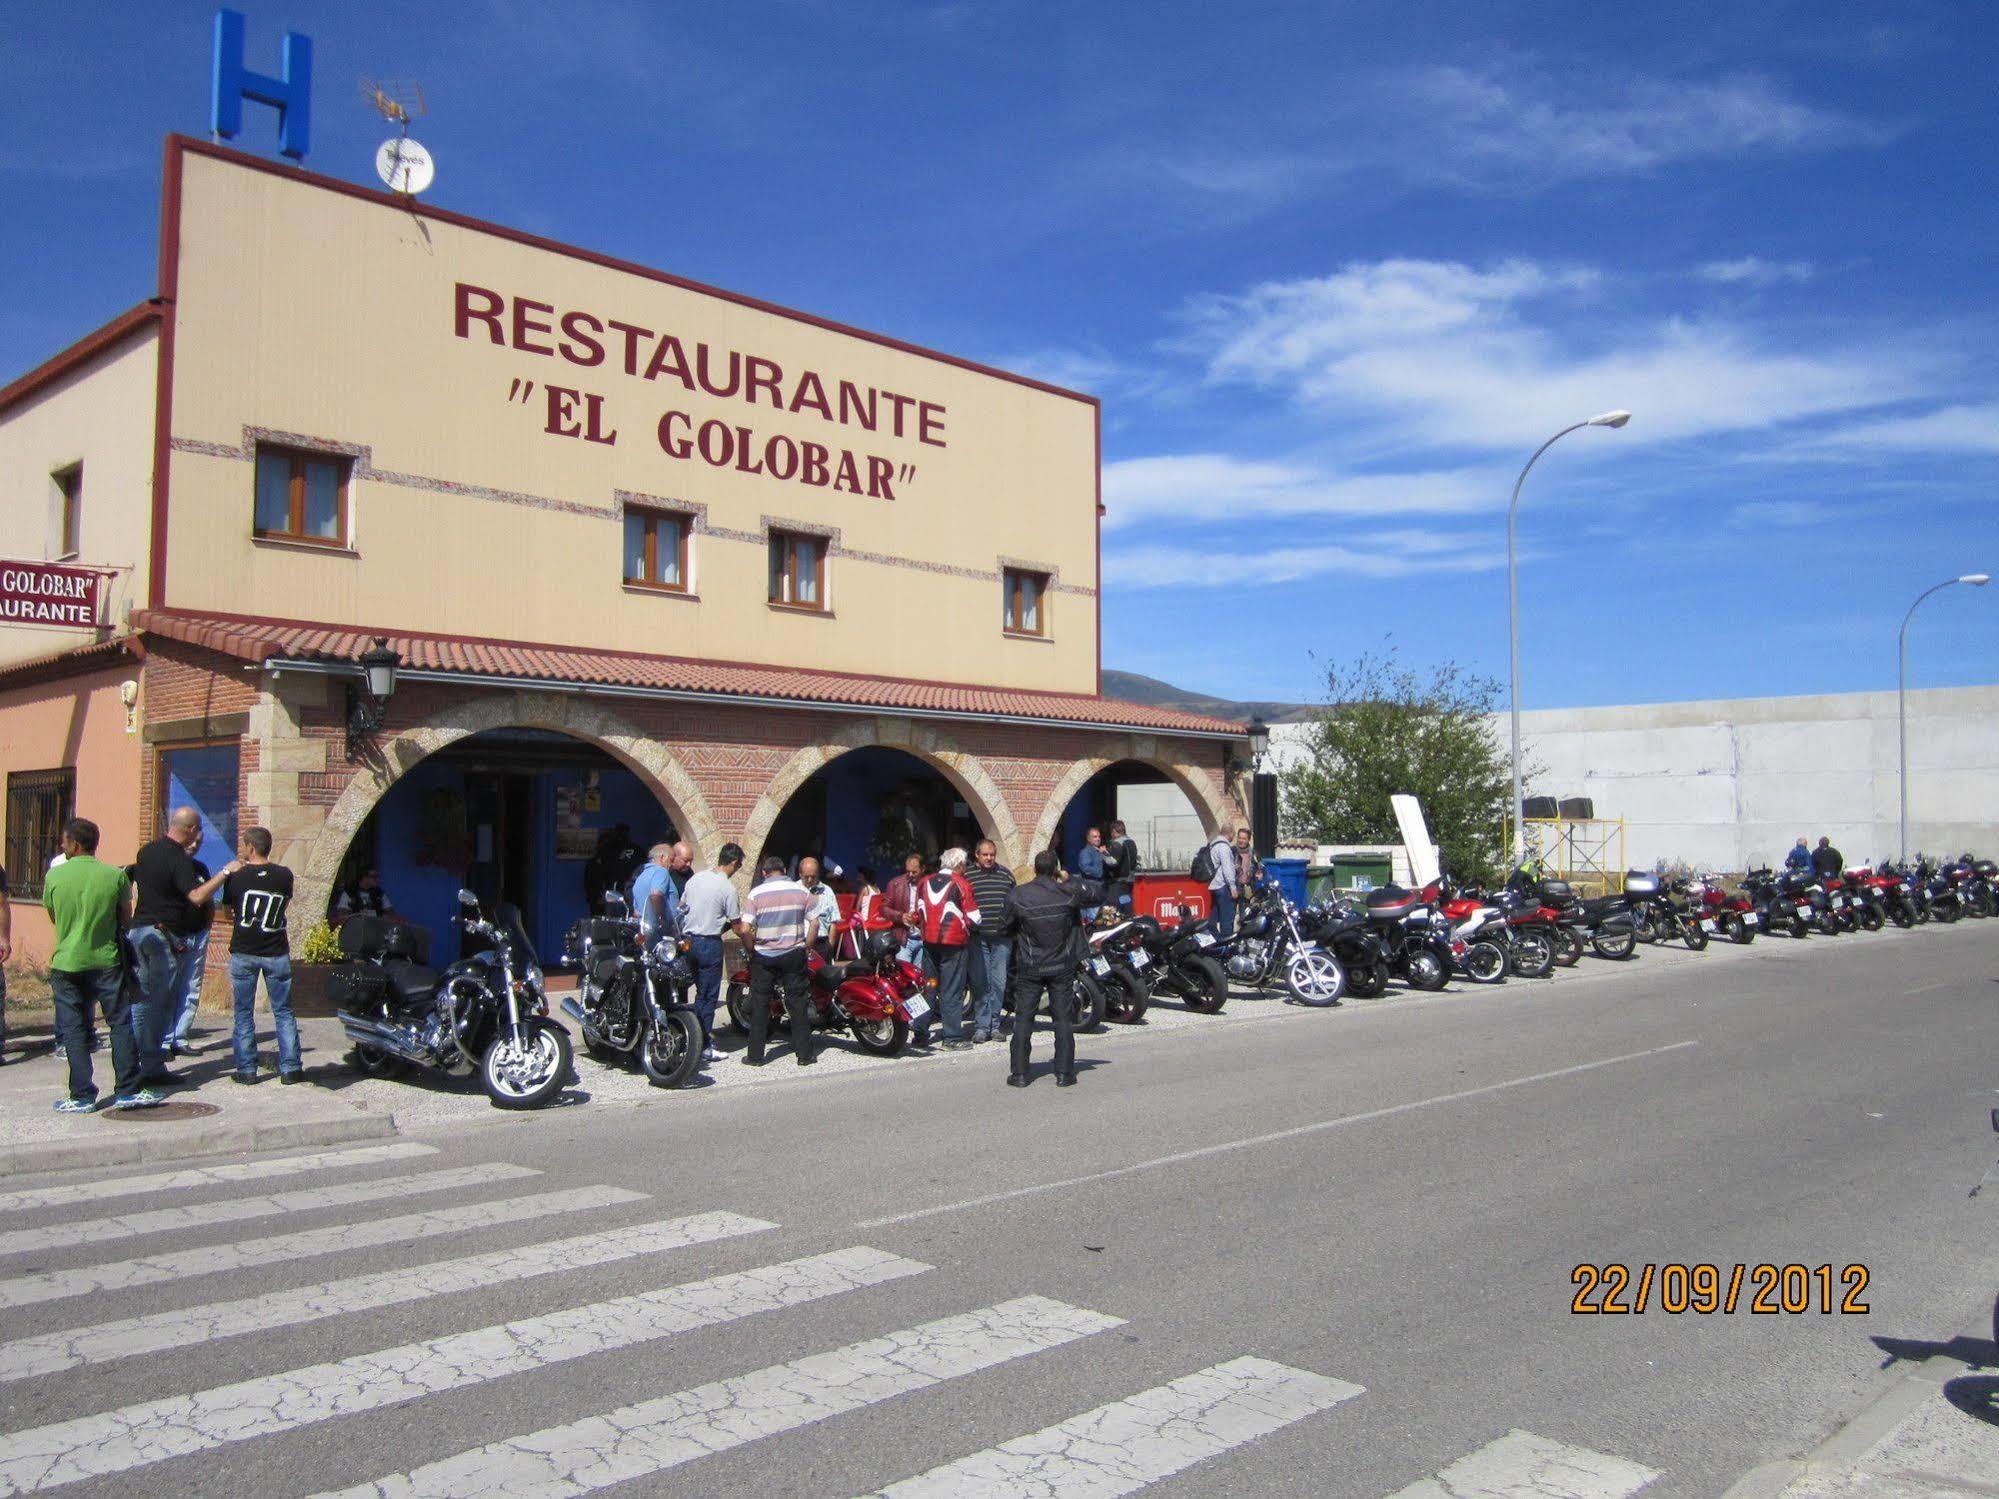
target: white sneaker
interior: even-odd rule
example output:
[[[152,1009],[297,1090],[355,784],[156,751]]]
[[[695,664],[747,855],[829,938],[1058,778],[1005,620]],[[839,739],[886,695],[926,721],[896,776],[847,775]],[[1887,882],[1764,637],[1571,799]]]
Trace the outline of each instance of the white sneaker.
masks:
[[[715,1047],[704,1047],[701,1053],[701,1060],[705,1062],[715,1062],[720,1060],[722,1055]]]

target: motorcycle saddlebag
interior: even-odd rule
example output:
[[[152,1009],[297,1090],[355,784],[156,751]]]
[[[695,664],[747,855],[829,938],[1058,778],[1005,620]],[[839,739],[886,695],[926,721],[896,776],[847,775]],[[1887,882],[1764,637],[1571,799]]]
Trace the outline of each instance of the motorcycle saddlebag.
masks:
[[[1574,892],[1568,881],[1549,879],[1538,882],[1535,889],[1542,903],[1551,906],[1561,906],[1574,899]]]
[[[373,965],[345,961],[336,963],[329,969],[327,985],[328,995],[335,1008],[364,1014],[379,1007],[386,998],[389,990],[388,976],[383,970]]]
[[[1977,875],[1989,880],[1999,875],[1999,863],[1989,859],[1979,859],[1974,862],[1972,868]]]
[[[1649,895],[1656,894],[1661,886],[1657,875],[1638,871],[1630,871],[1626,873],[1625,886],[1625,893],[1632,895]]]

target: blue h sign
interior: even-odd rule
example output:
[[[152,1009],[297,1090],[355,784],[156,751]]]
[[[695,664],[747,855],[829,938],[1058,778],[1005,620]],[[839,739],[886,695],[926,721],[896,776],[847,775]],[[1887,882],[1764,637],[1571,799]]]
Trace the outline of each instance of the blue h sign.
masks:
[[[274,107],[279,113],[280,152],[296,160],[304,158],[309,146],[312,42],[304,34],[286,33],[281,48],[281,77],[275,78],[249,70],[244,63],[245,21],[241,13],[223,7],[216,12],[213,36],[211,131],[220,138],[234,138],[240,131],[244,98]]]

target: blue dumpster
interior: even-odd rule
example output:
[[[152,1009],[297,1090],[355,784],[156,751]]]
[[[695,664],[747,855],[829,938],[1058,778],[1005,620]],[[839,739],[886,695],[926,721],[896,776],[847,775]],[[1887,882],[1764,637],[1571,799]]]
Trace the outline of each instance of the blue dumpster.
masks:
[[[1301,908],[1307,904],[1307,871],[1309,860],[1301,858],[1272,858],[1262,861],[1262,870],[1274,882],[1293,905]]]

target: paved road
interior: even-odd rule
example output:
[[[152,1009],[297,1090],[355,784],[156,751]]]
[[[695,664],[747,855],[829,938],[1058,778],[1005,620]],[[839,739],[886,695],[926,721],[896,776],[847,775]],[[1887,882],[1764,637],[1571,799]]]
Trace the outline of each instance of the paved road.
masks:
[[[1966,1197],[1999,1150],[1984,1121],[1999,1082],[1999,930],[1982,923],[1593,966],[1591,977],[1119,1039],[1072,1090],[1003,1088],[1004,1063],[875,1069],[664,1097],[640,1109],[575,1110],[316,1154],[8,1183],[0,1195],[0,1494],[59,1487],[90,1494],[569,1494],[621,1482],[631,1494],[1268,1494],[1352,1496],[1718,1494],[1752,1465],[1807,1448],[1876,1389],[1885,1340],[1920,1346],[1984,1327],[1999,1278],[1999,1189]],[[1868,1315],[1572,1316],[1576,1261],[1866,1264]]]

